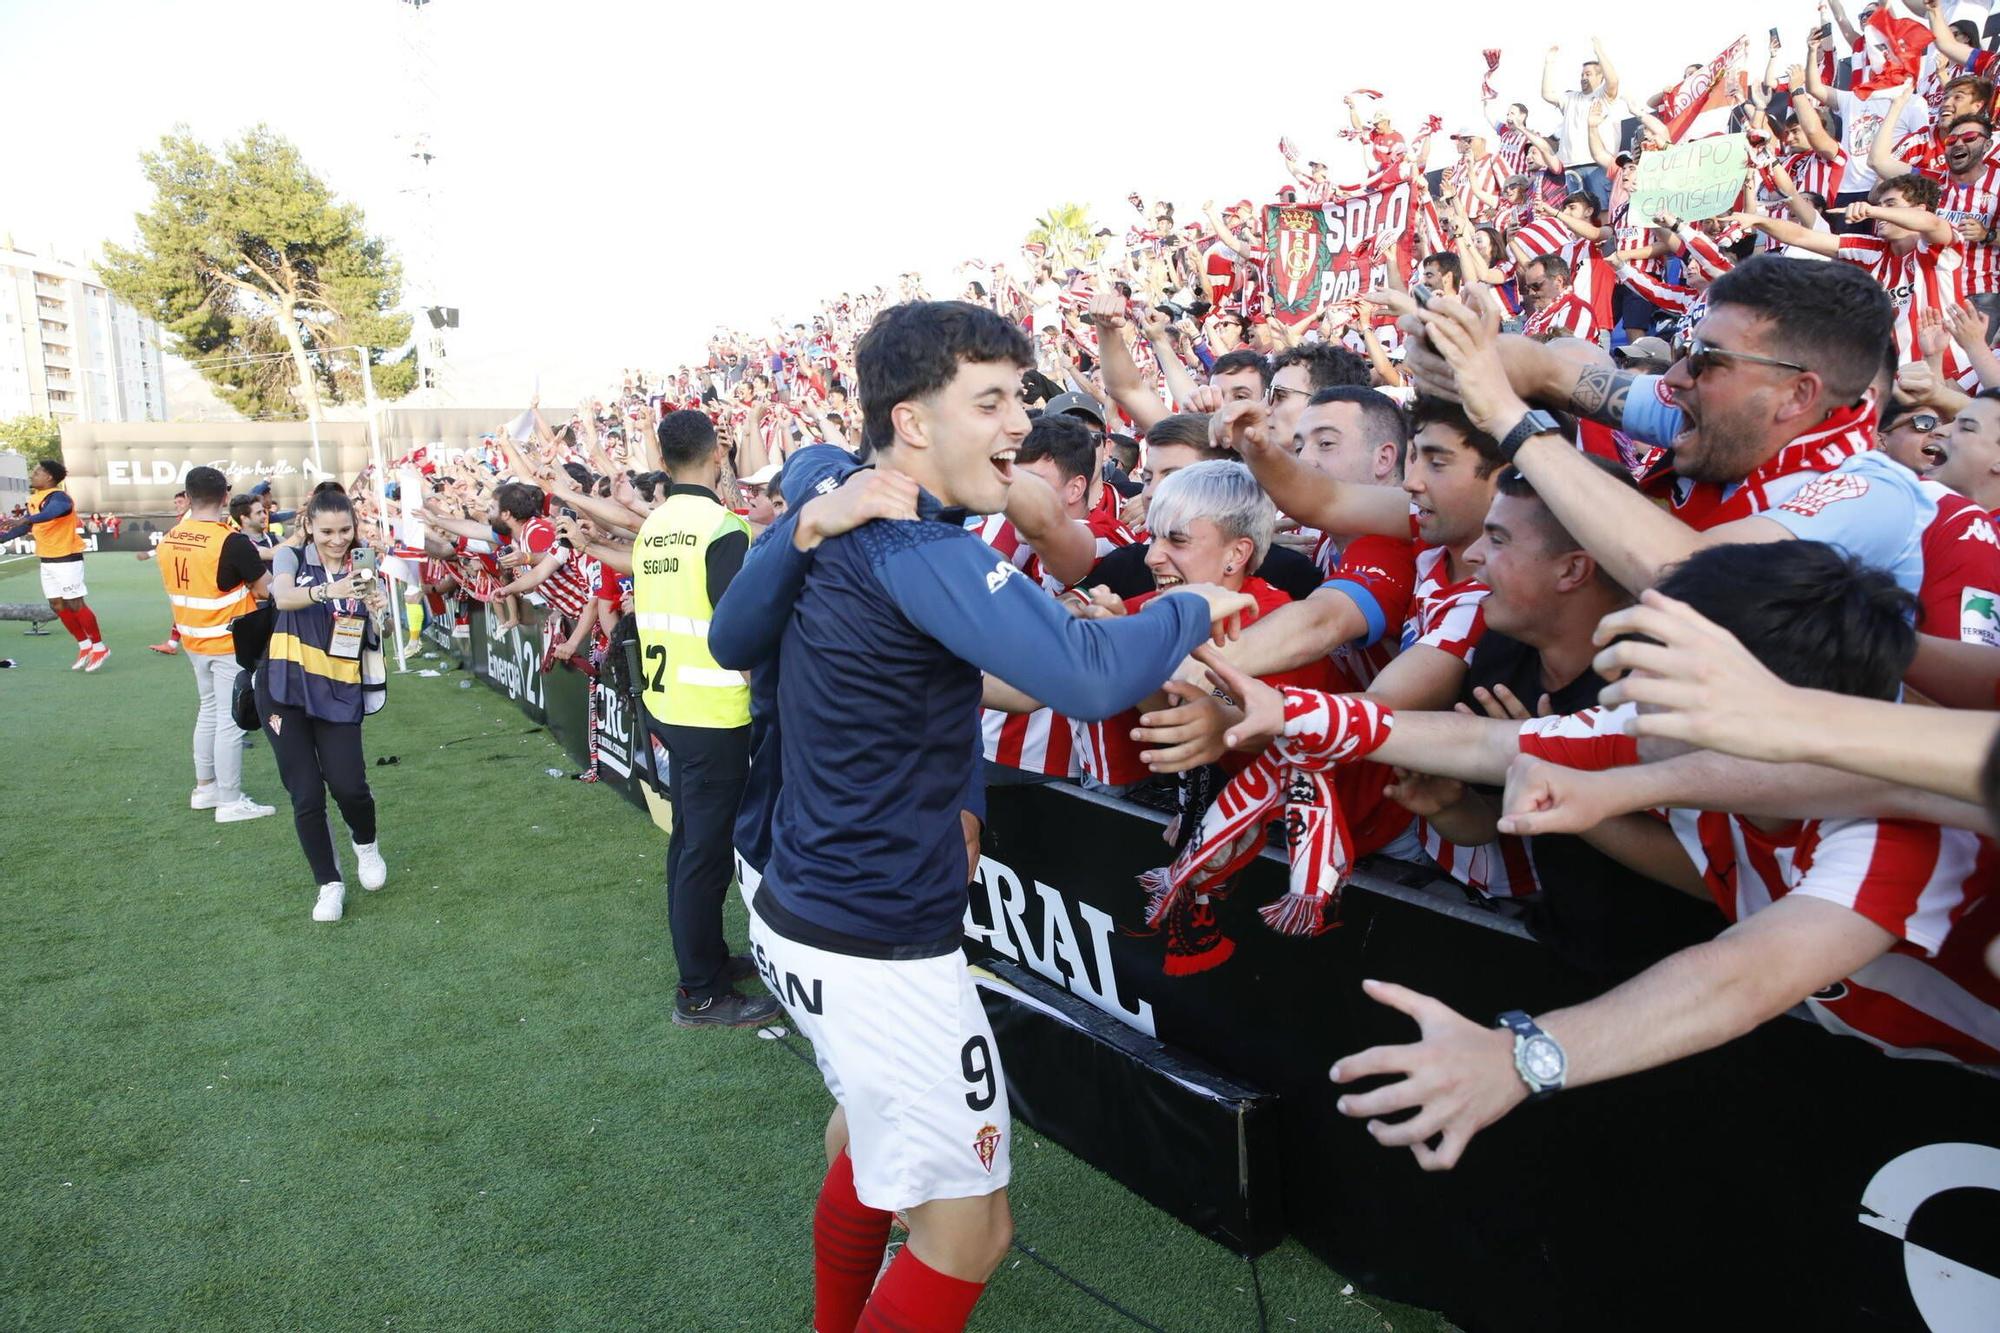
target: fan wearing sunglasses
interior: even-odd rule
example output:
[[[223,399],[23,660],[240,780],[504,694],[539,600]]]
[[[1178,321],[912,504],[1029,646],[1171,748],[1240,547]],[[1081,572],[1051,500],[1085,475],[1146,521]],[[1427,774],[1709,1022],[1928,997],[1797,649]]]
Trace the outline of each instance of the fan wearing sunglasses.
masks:
[[[1408,361],[1421,393],[1457,397],[1478,429],[1491,432],[1567,531],[1628,591],[1638,593],[1696,550],[1714,545],[1802,538],[1832,542],[1890,573],[1911,593],[1923,583],[1922,536],[1938,509],[1914,475],[1874,449],[1877,390],[1894,309],[1882,288],[1853,266],[1765,255],[1747,260],[1713,282],[1692,346],[1663,376],[1640,375],[1614,366],[1595,349],[1498,335],[1498,311],[1445,298],[1412,319]],[[1530,401],[1568,409],[1662,448],[1641,480],[1652,501],[1604,475]]]
[[[1896,401],[1884,410],[1878,434],[1880,449],[1898,463],[1919,476],[1928,476],[1947,459],[1946,441],[1954,423],[1928,406],[1909,406]]]

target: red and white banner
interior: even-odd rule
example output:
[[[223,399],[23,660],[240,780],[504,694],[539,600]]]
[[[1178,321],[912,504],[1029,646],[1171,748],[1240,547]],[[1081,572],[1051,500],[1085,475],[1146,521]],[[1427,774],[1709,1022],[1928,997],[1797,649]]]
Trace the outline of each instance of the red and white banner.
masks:
[[[1748,97],[1747,78],[1737,68],[1747,56],[1747,38],[1741,38],[1705,67],[1683,80],[1667,92],[1666,104],[1675,109],[1666,121],[1671,142],[1679,143],[1696,129],[1699,121],[1703,134],[1727,132],[1729,111]]]
[[[1414,245],[1411,222],[1411,187],[1406,181],[1389,187],[1322,204],[1266,205],[1265,218],[1269,258],[1265,268],[1269,314],[1290,325],[1305,322],[1329,307],[1385,286],[1388,262],[1398,263],[1408,272]]]

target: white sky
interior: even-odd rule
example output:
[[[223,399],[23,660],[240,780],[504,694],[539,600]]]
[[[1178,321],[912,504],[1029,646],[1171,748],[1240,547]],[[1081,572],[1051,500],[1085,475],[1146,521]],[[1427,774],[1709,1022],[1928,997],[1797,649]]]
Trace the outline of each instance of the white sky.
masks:
[[[883,282],[914,266],[944,295],[960,260],[1008,256],[1045,205],[1076,199],[1122,234],[1130,189],[1192,207],[1274,190],[1283,178],[1279,136],[1353,179],[1360,149],[1333,136],[1345,122],[1341,96],[1358,85],[1382,89],[1404,133],[1433,110],[1450,124],[1476,118],[1481,47],[1501,47],[1500,96],[1529,102],[1537,129],[1552,129],[1555,113],[1535,96],[1545,47],[1558,41],[1560,86],[1571,87],[1596,31],[1630,94],[1642,99],[1747,32],[1757,59],[1775,22],[1797,61],[1814,8],[1803,0],[1680,0],[1668,7],[1561,0],[1543,3],[1287,4],[1267,10],[1174,0],[961,6],[935,3],[612,4],[605,0],[436,0],[415,17],[400,0],[62,0],[0,0],[0,78],[9,129],[0,137],[0,225],[22,248],[90,262],[105,239],[129,240],[148,193],[136,157],[179,121],[215,144],[262,119],[299,145],[308,163],[414,266],[420,249],[401,134],[422,111],[406,34],[427,25],[438,185],[436,293],[464,313],[453,351],[455,403],[491,407],[521,402],[537,375],[550,403],[598,391],[628,365],[664,370],[696,356],[718,323],[752,330],[805,315],[822,297]]]

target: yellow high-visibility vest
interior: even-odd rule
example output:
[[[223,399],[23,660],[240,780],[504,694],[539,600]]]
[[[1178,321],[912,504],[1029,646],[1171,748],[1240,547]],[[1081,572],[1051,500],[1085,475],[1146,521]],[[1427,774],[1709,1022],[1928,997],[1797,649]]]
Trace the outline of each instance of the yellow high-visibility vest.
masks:
[[[713,610],[707,591],[707,555],[710,544],[730,533],[748,534],[748,523],[708,495],[670,494],[642,525],[633,554],[634,609],[641,651],[642,697],[650,716],[664,724],[723,729],[749,725],[749,688],[741,672],[722,670],[708,650],[707,635]]]

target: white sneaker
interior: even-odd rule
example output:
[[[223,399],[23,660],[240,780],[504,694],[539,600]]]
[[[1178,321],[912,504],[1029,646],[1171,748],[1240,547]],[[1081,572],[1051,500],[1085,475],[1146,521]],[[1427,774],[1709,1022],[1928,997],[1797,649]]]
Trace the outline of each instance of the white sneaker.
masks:
[[[380,854],[378,843],[365,844],[351,843],[357,858],[359,880],[362,888],[367,891],[379,890],[386,882],[386,865]]]
[[[343,914],[345,887],[340,880],[320,885],[317,901],[312,911],[312,919],[316,922],[335,922],[341,920]]]
[[[242,795],[236,802],[226,805],[216,805],[215,810],[216,823],[240,822],[264,817],[275,813],[275,807],[258,803],[246,795]]]
[[[219,805],[219,789],[212,783],[205,786],[197,786],[190,795],[190,810],[213,810]]]

